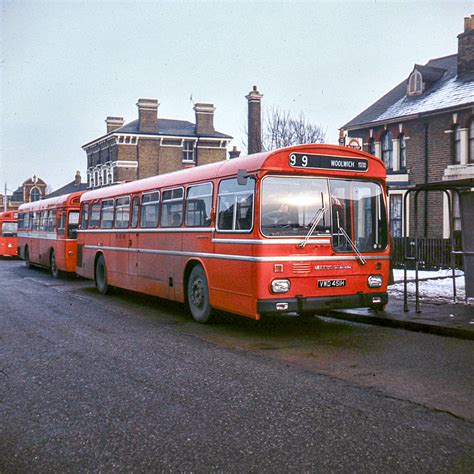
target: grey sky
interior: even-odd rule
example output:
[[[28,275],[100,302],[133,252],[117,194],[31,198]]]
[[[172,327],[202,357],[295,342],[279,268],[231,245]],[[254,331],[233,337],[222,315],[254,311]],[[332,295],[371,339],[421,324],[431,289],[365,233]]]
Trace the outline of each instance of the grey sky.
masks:
[[[139,97],[159,98],[159,116],[195,121],[190,96],[197,102],[212,102],[216,105],[215,128],[235,137],[233,143],[242,149],[246,112],[246,94],[255,83],[264,95],[263,107],[278,106],[298,114],[301,110],[310,120],[327,128],[327,142],[337,143],[337,129],[407,76],[415,64],[457,52],[457,35],[463,31],[463,18],[474,13],[473,2],[263,2],[68,2],[27,2],[2,0],[1,5],[1,119],[0,193],[6,181],[11,192],[34,173],[56,188],[72,180],[77,168],[85,178],[86,158],[81,145],[103,134],[107,115],[122,115],[127,122],[137,118],[136,102]]]

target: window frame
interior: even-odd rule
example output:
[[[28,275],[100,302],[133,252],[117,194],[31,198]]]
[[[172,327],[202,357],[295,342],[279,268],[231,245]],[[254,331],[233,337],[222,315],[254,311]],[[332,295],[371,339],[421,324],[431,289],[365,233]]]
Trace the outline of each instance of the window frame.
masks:
[[[406,160],[407,156],[406,152],[407,146],[405,135],[404,133],[400,133],[399,138],[399,167],[400,171],[405,171],[407,166],[407,164]]]
[[[216,220],[215,225],[217,233],[224,233],[247,234],[252,233],[254,229],[255,223],[255,209],[256,187],[257,180],[254,176],[250,176],[246,179],[253,180],[252,204],[252,208],[251,225],[250,229],[246,230],[237,229],[219,229],[219,202],[221,194],[220,193],[220,187],[223,182],[232,180],[236,181],[239,179],[235,176],[230,177],[222,178],[218,183],[217,187],[216,202]],[[229,194],[243,194],[244,190],[240,193],[226,193]],[[233,228],[234,226],[235,219],[233,219]]]
[[[113,228],[120,229],[128,229],[130,224],[130,215],[131,217],[130,206],[131,201],[129,195],[125,196],[121,196],[114,199],[114,211]],[[118,213],[118,209],[122,211],[122,216],[124,213],[124,209],[128,208],[128,220],[117,220]],[[128,200],[128,204],[119,204],[118,205],[119,201]],[[123,223],[126,222],[126,226],[117,226],[117,223]]]
[[[140,217],[141,197],[139,196],[134,196],[131,201],[131,205],[130,224],[130,228],[134,228],[134,229],[138,228],[138,227],[140,223]],[[134,221],[134,211],[136,208],[136,221]]]
[[[214,184],[211,180],[207,182],[189,185],[186,189],[186,193],[184,211],[184,224],[186,227],[190,227],[194,228],[199,227],[207,227],[211,226],[212,222],[212,210],[214,198]],[[209,224],[205,225],[192,225],[187,223],[189,193],[190,189],[202,186],[206,186],[211,185],[210,194],[203,195],[198,197],[209,197],[210,195],[211,201],[209,220]]]
[[[393,134],[389,129],[382,135],[381,152],[381,157],[383,161],[387,171],[393,171]],[[389,152],[389,161],[387,164],[386,155]],[[386,142],[390,144],[390,148],[385,148]],[[390,141],[388,138],[386,137],[390,137]]]
[[[195,145],[195,141],[191,140],[184,140],[183,143],[182,158],[182,162],[185,163],[195,163],[196,161],[195,153],[196,149]],[[191,150],[190,150],[186,147],[189,145],[191,146]],[[187,158],[190,154],[192,157],[192,159]]]
[[[468,163],[474,163],[474,115],[470,120],[469,126],[468,137]]]
[[[179,228],[183,226],[184,220],[185,206],[184,208],[185,200],[185,194],[183,185],[171,188],[163,189],[161,195],[161,213],[159,223],[160,221],[160,227],[165,228]],[[164,225],[163,221],[163,217],[165,214],[164,210],[165,208],[165,203],[172,202],[177,202],[179,198],[172,198],[165,201],[164,196],[166,192],[172,192],[178,190],[182,190],[181,203],[181,220],[179,225],[170,224]]]
[[[454,124],[453,129],[452,151],[453,155],[452,156],[452,163],[455,165],[460,165],[461,163],[461,134],[460,125],[458,124]]]

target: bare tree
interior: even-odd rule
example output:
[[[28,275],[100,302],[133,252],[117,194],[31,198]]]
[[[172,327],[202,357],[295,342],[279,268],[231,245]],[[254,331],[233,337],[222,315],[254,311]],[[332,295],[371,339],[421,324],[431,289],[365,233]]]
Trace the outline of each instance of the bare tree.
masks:
[[[290,112],[273,106],[271,109],[267,110],[262,132],[262,143],[264,149],[269,150],[285,147],[298,144],[311,143],[322,143],[325,139],[325,132],[320,125],[316,125],[309,122],[302,112],[296,118],[291,116]]]

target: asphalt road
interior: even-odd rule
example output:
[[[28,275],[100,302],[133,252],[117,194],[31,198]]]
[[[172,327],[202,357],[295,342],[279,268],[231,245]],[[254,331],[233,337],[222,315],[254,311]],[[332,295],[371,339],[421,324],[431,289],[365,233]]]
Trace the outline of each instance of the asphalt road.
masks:
[[[142,472],[147,471],[192,472],[386,472],[472,472],[474,468],[473,342],[315,318],[310,323],[286,317],[259,325],[233,317],[223,317],[217,325],[204,326],[191,322],[180,307],[154,298],[123,292],[104,297],[97,294],[91,282],[73,279],[52,280],[44,270],[26,270],[21,262],[1,260],[0,265],[0,472]]]

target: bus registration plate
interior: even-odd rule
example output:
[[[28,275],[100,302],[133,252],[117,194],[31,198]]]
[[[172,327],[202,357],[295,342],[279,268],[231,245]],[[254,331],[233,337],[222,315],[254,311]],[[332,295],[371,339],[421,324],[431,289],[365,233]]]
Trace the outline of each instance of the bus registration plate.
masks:
[[[346,285],[346,280],[344,279],[333,279],[331,280],[318,280],[318,287],[321,288],[341,287],[345,287]]]

